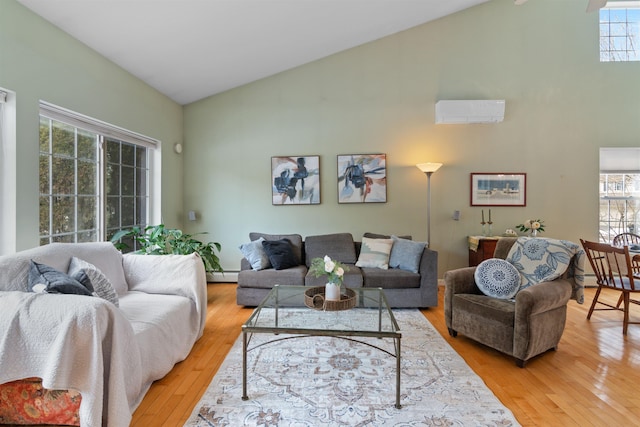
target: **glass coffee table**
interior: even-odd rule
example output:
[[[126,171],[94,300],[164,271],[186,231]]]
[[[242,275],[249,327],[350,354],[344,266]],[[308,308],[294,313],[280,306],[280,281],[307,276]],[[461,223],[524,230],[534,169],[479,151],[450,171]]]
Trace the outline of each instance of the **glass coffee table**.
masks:
[[[333,311],[323,311],[305,306],[305,292],[311,288],[302,286],[287,286],[275,285],[267,296],[242,326],[243,344],[243,400],[248,400],[247,389],[247,353],[259,347],[286,339],[314,336],[327,336],[351,340],[377,349],[396,359],[396,396],[395,407],[400,409],[401,333],[392,311],[381,288],[350,288],[355,294],[355,307],[347,310]],[[381,339],[391,339],[393,343],[393,350],[388,350],[365,339],[371,337]],[[274,334],[274,339],[251,346],[251,340],[254,334]],[[286,315],[291,309],[295,309],[295,316]]]

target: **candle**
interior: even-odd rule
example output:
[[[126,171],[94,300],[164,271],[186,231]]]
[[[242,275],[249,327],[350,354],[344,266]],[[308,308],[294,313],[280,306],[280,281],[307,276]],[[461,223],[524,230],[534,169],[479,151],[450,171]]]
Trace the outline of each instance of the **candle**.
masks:
[[[491,209],[489,209],[488,212],[488,216],[489,220],[487,221],[491,222]]]
[[[486,222],[485,221],[484,214],[484,210],[482,210],[482,223]]]

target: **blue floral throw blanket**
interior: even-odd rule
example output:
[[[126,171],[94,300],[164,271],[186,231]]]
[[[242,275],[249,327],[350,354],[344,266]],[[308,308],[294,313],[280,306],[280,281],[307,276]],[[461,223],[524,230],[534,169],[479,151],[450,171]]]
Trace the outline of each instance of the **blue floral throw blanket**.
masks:
[[[521,276],[520,290],[542,282],[556,279],[562,276],[571,280],[573,287],[572,298],[582,305],[584,301],[584,267],[586,255],[580,246],[569,241],[537,237],[538,238],[519,237],[507,256],[506,260],[516,267]]]

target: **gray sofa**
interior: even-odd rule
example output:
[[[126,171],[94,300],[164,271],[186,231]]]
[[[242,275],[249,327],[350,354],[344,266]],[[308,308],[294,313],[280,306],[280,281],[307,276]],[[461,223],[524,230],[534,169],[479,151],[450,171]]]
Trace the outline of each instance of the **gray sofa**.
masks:
[[[289,239],[299,262],[291,267],[277,270],[273,268],[254,269],[247,258],[242,258],[237,287],[237,305],[256,306],[263,300],[274,285],[311,286],[324,286],[326,280],[322,277],[317,278],[308,271],[313,258],[328,256],[346,265],[348,269],[344,277],[344,286],[349,288],[366,287],[379,287],[384,289],[386,297],[391,307],[400,308],[436,307],[438,301],[437,262],[437,252],[426,248],[422,252],[417,273],[400,268],[387,268],[359,267],[355,265],[359,258],[362,245],[360,241],[355,241],[350,233],[342,233],[308,236],[303,240],[300,234],[274,235],[252,232],[249,236],[251,241],[255,242],[261,238],[270,241]],[[369,233],[365,233],[365,238],[390,238],[390,236]]]

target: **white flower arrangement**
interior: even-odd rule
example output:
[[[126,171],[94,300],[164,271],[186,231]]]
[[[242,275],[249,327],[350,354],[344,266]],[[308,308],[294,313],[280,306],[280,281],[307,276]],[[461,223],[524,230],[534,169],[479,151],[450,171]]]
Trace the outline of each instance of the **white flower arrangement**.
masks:
[[[543,232],[545,231],[544,227],[543,220],[539,219],[534,219],[536,220],[531,219],[533,220],[527,220],[522,224],[517,225],[516,228],[518,228],[521,232],[534,231],[539,232]]]
[[[310,270],[316,277],[326,275],[330,283],[334,283],[339,287],[342,283],[344,274],[348,267],[337,261],[332,260],[329,256],[325,255],[324,258],[316,258],[312,259]]]

